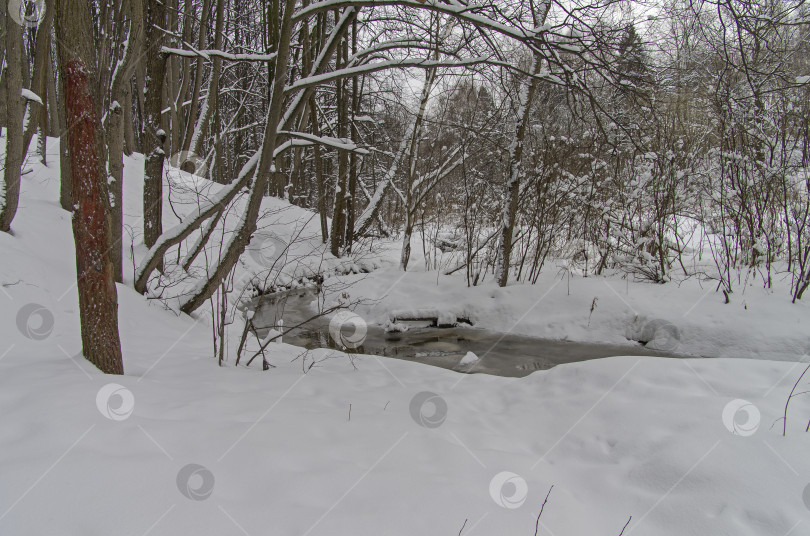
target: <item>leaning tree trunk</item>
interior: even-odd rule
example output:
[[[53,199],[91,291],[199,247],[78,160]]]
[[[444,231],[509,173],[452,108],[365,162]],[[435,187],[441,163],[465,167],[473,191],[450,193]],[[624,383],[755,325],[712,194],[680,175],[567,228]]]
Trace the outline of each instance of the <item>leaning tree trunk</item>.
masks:
[[[6,61],[7,65],[5,76],[7,107],[6,151],[4,177],[0,192],[0,231],[8,232],[12,221],[16,213],[19,201],[21,170],[23,158],[23,99],[21,95],[21,79],[22,29],[7,10],[4,26],[6,30],[5,40],[6,44]]]
[[[83,355],[104,373],[123,374],[123,365],[117,318],[117,294],[114,278],[114,270],[109,251],[111,235],[105,165],[101,156],[103,140],[98,104],[94,100],[93,80],[97,79],[96,73],[89,4],[81,0],[57,0],[56,25],[59,61],[65,97],[67,124],[71,125],[67,132],[75,209],[72,219],[75,246]]]
[[[189,314],[205,303],[222,281],[230,272],[249,242],[255,230],[261,204],[267,184],[267,179],[274,161],[278,127],[282,117],[282,109],[284,90],[287,80],[288,59],[292,34],[292,16],[296,0],[286,0],[281,25],[278,52],[274,65],[274,75],[262,149],[255,176],[241,224],[236,230],[214,271],[202,285],[196,289],[195,293],[180,306],[181,311]]]

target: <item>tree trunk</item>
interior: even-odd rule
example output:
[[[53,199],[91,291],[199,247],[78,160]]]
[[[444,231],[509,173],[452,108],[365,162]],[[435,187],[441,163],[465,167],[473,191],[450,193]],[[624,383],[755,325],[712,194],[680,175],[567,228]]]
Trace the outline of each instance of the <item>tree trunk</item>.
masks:
[[[60,116],[57,98],[56,84],[57,84],[53,66],[51,49],[49,46],[48,53],[48,57],[46,63],[46,93],[47,103],[46,107],[48,114],[48,136],[55,137],[59,137],[61,130]]]
[[[335,258],[341,256],[341,250],[345,244],[345,238],[348,194],[347,189],[348,163],[348,153],[340,148],[337,152],[338,162],[332,223],[330,249]],[[346,80],[337,80],[337,108],[338,138],[345,139],[347,135],[348,95]],[[348,35],[338,49],[336,69],[340,69],[345,65],[348,55]]]
[[[273,163],[278,129],[282,116],[282,106],[285,86],[287,82],[287,68],[292,28],[292,15],[295,5],[295,0],[286,0],[282,19],[277,58],[275,62],[271,96],[261,154],[241,225],[236,229],[233,236],[214,271],[203,285],[180,306],[181,311],[189,314],[202,305],[215,291],[225,277],[229,274],[247,245],[256,229],[256,225],[270,170]]]
[[[414,121],[408,148],[408,165],[406,185],[405,218],[405,226],[403,236],[403,243],[401,252],[400,269],[406,272],[409,261],[411,250],[411,239],[413,227],[413,220],[416,208],[413,204],[413,185],[418,153],[419,140],[425,113],[430,94],[436,78],[436,68],[426,70],[426,78],[420,101],[420,107]]]
[[[59,118],[60,132],[59,148],[60,170],[60,204],[63,209],[71,212],[74,210],[72,192],[72,175],[69,154],[68,143],[64,135],[68,132],[67,122],[65,92],[64,75],[61,69],[57,69],[57,77],[59,85],[57,98],[58,102],[57,111]],[[57,49],[57,61],[59,61]]]
[[[219,82],[221,77],[222,65],[222,58],[216,55],[213,60],[213,66],[209,82],[208,91],[199,118],[197,122],[189,145],[189,149],[193,154],[197,155],[201,154],[203,141],[208,129],[212,114],[218,107],[218,102]],[[214,48],[218,50],[222,49],[222,41],[224,30],[224,0],[217,0],[215,30],[215,37]]]
[[[161,29],[165,27],[165,3],[160,0],[147,0],[144,6],[146,41],[149,45],[146,55],[146,82],[143,139],[145,162],[145,169],[143,199],[144,244],[151,248],[162,233],[162,188],[166,133],[161,127],[161,117],[166,61],[166,55],[161,52],[164,34]]]
[[[111,236],[105,166],[102,157],[102,129],[99,117],[99,105],[95,102],[92,80],[96,79],[93,36],[90,25],[91,15],[88,4],[82,0],[57,0],[57,38],[60,69],[65,97],[67,124],[71,125],[67,133],[73,185],[73,198],[77,204],[72,220],[75,244],[82,343],[84,356],[104,373],[123,374],[123,365],[117,318],[117,293],[109,250]]]
[[[531,107],[538,83],[538,78],[532,78],[521,90],[518,95],[518,104],[516,130],[510,149],[510,154],[507,169],[507,177],[504,202],[501,220],[501,233],[499,258],[495,276],[499,286],[504,288],[508,281],[514,230],[516,222],[520,186],[521,164],[524,140],[531,111]],[[536,74],[540,72],[541,60],[537,55],[534,56],[532,73]]]
[[[35,42],[34,65],[30,89],[39,96],[43,103],[42,105],[33,102],[29,103],[28,123],[24,135],[22,154],[24,158],[28,151],[33,136],[41,122],[40,117],[47,114],[47,104],[46,81],[47,69],[46,64],[50,62],[51,28],[54,6],[54,0],[46,0],[44,16],[37,29]]]
[[[21,95],[21,86],[22,30],[7,10],[5,23],[6,59],[7,66],[5,78],[7,99],[6,106],[7,110],[6,151],[4,174],[4,179],[0,193],[0,231],[8,232],[12,221],[16,213],[19,201],[21,170],[23,158],[23,99]]]
[[[322,242],[325,244],[328,240],[329,236],[327,210],[326,187],[320,146],[316,143],[313,147],[313,156],[317,187],[318,199],[317,204],[320,217],[321,231]],[[311,117],[313,135],[320,136],[316,106],[314,94],[310,99],[312,111],[310,115]]]
[[[189,108],[186,125],[186,132],[184,138],[183,151],[188,151],[190,146],[194,131],[199,104],[199,99],[204,73],[204,63],[202,57],[198,57],[196,61],[194,84],[191,97],[191,104]],[[200,20],[198,49],[202,50],[206,47],[207,25],[211,3],[211,0],[204,0]]]
[[[7,100],[6,89],[6,72],[7,68],[6,43],[6,34],[8,27],[6,16],[7,6],[7,2],[0,2],[0,20],[3,24],[2,31],[0,31],[0,104],[0,129],[6,128],[6,114],[7,110],[6,106]]]
[[[124,122],[126,118],[123,109],[132,105],[130,91],[134,60],[139,56],[142,49],[143,19],[142,0],[129,0],[127,6],[129,10],[129,32],[116,32],[127,44],[124,55],[119,62],[111,82],[111,91],[110,108],[107,114],[106,132],[108,143],[108,164],[110,176],[109,184],[111,208],[112,256],[116,282],[123,282],[123,258],[122,251],[123,229],[123,184]],[[120,24],[124,25],[123,18]]]
[[[538,84],[538,78],[533,77],[521,89],[518,94],[518,104],[516,130],[511,146],[506,178],[505,195],[501,221],[501,235],[498,259],[495,276],[499,286],[504,287],[508,281],[514,230],[517,214],[520,185],[521,165],[524,140],[533,100]],[[536,31],[544,24],[551,6],[551,0],[545,0],[541,3],[533,5],[536,10],[533,14]],[[537,74],[541,71],[542,60],[535,52],[533,59],[532,74]]]

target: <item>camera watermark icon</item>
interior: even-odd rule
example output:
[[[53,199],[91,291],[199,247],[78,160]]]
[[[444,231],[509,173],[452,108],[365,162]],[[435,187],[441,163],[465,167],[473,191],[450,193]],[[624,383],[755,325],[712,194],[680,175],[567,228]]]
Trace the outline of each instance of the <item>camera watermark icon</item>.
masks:
[[[760,411],[754,404],[742,399],[736,399],[729,402],[724,408],[722,414],[722,419],[725,426],[731,433],[745,437],[753,435],[757,430],[759,426],[761,418]],[[739,418],[744,415],[743,419]]]
[[[212,472],[202,465],[191,463],[181,468],[176,477],[176,482],[179,492],[192,501],[201,501],[205,500],[212,494],[215,482],[214,476]]]
[[[507,471],[503,471],[494,476],[491,481],[489,487],[490,495],[494,502],[503,508],[510,509],[516,509],[521,507],[524,503],[528,494],[528,485],[524,478],[514,473]]]
[[[115,421],[122,421],[127,419],[133,412],[135,403],[134,396],[130,390],[123,386],[115,383],[110,383],[103,386],[98,392],[96,398],[96,403],[98,411],[106,418]]]
[[[278,260],[288,251],[288,246],[287,242],[277,235],[273,233],[267,234],[259,234],[255,235],[248,247],[249,254],[255,263],[262,268],[266,268],[277,267]]]
[[[7,5],[8,13],[11,19],[20,26],[24,26],[28,28],[36,28],[45,16],[46,9],[45,0],[9,0]]]
[[[366,338],[367,332],[367,325],[363,318],[351,311],[345,310],[341,310],[332,317],[329,324],[329,333],[334,342],[342,348],[355,349],[363,345]],[[345,329],[350,327],[351,331]]]
[[[188,151],[182,151],[173,154],[169,159],[169,164],[173,167],[177,168],[185,172],[200,176],[205,176],[206,164],[203,158],[192,152]]]
[[[444,398],[435,393],[427,391],[423,391],[415,395],[411,400],[409,408],[412,419],[421,426],[428,428],[436,428],[442,425],[446,419],[448,411],[448,405]]]
[[[19,309],[16,318],[16,324],[18,329],[22,335],[29,339],[37,341],[46,339],[52,332],[55,323],[53,313],[44,306],[36,303],[28,303]]]

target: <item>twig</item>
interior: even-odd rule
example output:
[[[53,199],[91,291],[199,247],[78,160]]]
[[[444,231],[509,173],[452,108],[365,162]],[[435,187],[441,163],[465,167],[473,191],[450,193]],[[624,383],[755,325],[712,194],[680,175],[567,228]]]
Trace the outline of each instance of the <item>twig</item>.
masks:
[[[623,535],[625,530],[629,524],[632,519],[632,517],[631,515],[622,529],[619,535],[620,536],[622,536]]]
[[[462,536],[461,535],[467,523],[468,519],[465,519],[465,520],[460,530],[459,531],[458,536]]]
[[[804,370],[795,383],[786,401],[784,412],[783,433],[783,437],[786,436],[787,415],[789,403],[791,399],[794,395],[795,390],[803,377],[807,372],[810,367],[810,363]],[[810,428],[810,423],[808,423],[808,428]]]
[[[545,506],[548,501],[551,492],[554,486],[555,485],[552,485],[549,490],[546,496],[544,501],[541,506],[540,512],[538,514],[536,522],[535,535],[536,536],[538,536],[539,532],[540,519],[542,515]]]
[[[287,329],[287,333],[307,323],[331,312],[346,307],[342,305],[338,305],[327,309]],[[282,333],[264,341],[259,350],[251,357],[246,366],[249,366],[255,358],[264,351],[269,344],[283,335]]]

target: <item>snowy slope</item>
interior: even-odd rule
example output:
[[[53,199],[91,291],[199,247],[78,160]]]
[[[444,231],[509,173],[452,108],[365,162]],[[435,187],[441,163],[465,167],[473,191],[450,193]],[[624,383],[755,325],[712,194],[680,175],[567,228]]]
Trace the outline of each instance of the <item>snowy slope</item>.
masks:
[[[810,532],[810,436],[804,432],[810,412],[806,395],[792,400],[786,438],[780,420],[788,394],[804,364],[746,359],[684,360],[624,357],[561,366],[520,379],[465,375],[401,361],[360,356],[352,365],[346,356],[319,350],[303,357],[294,346],[272,345],[273,369],[217,367],[210,348],[210,325],[179,315],[119,284],[119,312],[126,376],[104,377],[80,357],[70,216],[57,206],[57,171],[36,165],[23,179],[23,196],[12,236],[0,233],[0,534],[299,535],[534,534],[536,516],[550,486],[554,486],[543,514],[539,535],[618,535],[631,515],[625,535],[798,535]],[[303,359],[321,361],[303,375]],[[127,198],[137,200],[138,190],[128,182]]]

